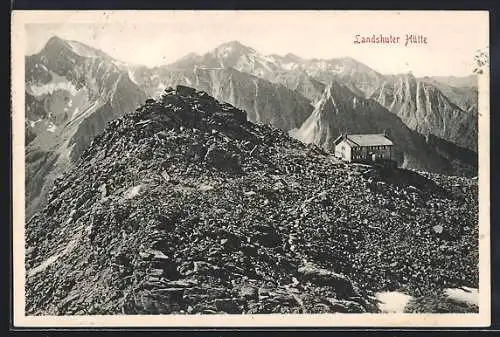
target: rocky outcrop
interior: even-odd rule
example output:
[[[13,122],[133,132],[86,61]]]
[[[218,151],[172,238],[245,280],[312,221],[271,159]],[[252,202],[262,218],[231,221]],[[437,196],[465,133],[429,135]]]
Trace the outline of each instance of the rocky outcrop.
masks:
[[[158,95],[159,91],[168,86],[187,85],[206,92],[220,100],[227,102],[247,112],[249,121],[268,124],[283,130],[288,130],[299,127],[309,115],[313,109],[310,101],[300,93],[290,89],[280,84],[270,82],[255,76],[230,68],[198,68],[190,70],[170,70],[166,69],[158,70],[154,69],[148,70],[143,69],[135,75],[141,86],[153,97]],[[155,78],[154,74],[158,71],[162,75]]]
[[[390,171],[340,164],[316,146],[307,146],[291,138],[281,130],[247,121],[244,112],[228,104],[219,102],[203,92],[180,87],[168,91],[158,99],[149,99],[138,109],[109,123],[104,132],[96,136],[74,167],[55,181],[46,206],[26,223],[26,311],[28,315],[117,314],[161,314],[378,312],[373,291],[400,288],[419,296],[431,295],[447,287],[464,285],[477,288],[478,266],[477,181],[401,170]],[[230,169],[221,165],[220,158],[238,158]],[[439,233],[432,229],[437,225],[443,227]]]

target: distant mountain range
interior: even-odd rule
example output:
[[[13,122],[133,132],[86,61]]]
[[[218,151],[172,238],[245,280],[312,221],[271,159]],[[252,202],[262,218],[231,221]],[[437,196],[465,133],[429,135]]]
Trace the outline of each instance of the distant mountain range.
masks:
[[[247,112],[248,119],[253,122],[269,124],[289,132],[305,142],[313,142],[327,149],[331,147],[331,140],[341,132],[381,132],[385,130],[395,139],[400,166],[451,174],[475,175],[477,170],[477,85],[474,78],[442,77],[415,78],[411,74],[397,75],[383,75],[352,58],[324,59],[304,59],[292,54],[284,55],[264,55],[236,41],[228,42],[202,55],[190,54],[171,64],[152,68],[123,63],[96,49],[81,43],[53,37],[38,54],[26,56],[26,207],[28,216],[44,204],[47,191],[57,176],[75,163],[97,134],[101,133],[108,122],[134,109],[148,97],[157,96],[167,87],[181,84],[205,91],[219,100],[227,102]]]

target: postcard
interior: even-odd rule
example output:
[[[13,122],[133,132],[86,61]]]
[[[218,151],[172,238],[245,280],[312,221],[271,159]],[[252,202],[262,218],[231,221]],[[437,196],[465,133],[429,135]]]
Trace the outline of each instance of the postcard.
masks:
[[[134,11],[12,11],[13,230],[14,326],[19,327],[483,327],[490,326],[489,20],[488,11]]]

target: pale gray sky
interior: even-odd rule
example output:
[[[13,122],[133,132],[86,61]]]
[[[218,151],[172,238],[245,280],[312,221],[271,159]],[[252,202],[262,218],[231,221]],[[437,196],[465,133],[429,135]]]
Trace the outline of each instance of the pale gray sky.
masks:
[[[240,11],[159,11],[149,12],[117,11],[111,12],[75,12],[71,13],[55,12],[34,16],[30,24],[26,24],[26,55],[39,51],[51,36],[56,35],[66,39],[76,40],[95,47],[122,61],[150,66],[168,64],[191,52],[202,54],[227,41],[237,40],[263,54],[285,54],[290,52],[305,58],[332,58],[350,56],[383,73],[399,73],[411,71],[417,76],[434,75],[449,75],[462,76],[471,74],[474,51],[488,45],[488,12],[428,11],[410,12],[352,11],[283,11],[279,12],[263,11],[246,12]],[[381,34],[399,36],[403,43],[398,45],[353,44],[356,34],[368,36]],[[404,47],[405,34],[425,35],[429,44]]]

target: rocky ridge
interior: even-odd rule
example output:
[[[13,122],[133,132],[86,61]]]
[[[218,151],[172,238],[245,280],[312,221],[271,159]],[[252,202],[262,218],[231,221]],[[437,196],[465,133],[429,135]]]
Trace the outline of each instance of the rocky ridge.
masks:
[[[377,90],[371,97],[396,115],[411,129],[423,135],[432,135],[454,143],[459,146],[478,153],[478,138],[477,94],[476,98],[476,110],[472,103],[463,103],[462,106],[468,107],[466,112],[453,103],[432,83],[415,78],[411,73],[403,75],[388,76]],[[464,93],[450,95],[452,97],[465,96]]]
[[[402,170],[386,171],[365,166],[341,164],[318,147],[304,145],[276,128],[247,122],[247,113],[191,88],[179,86],[174,90],[167,90],[159,100],[150,99],[135,111],[109,123],[104,132],[96,137],[72,169],[55,181],[46,207],[27,222],[26,229],[26,312],[31,315],[52,314],[165,314],[370,312],[379,311],[372,293],[379,290],[400,290],[417,297],[442,293],[444,287],[464,285],[477,288],[478,266],[477,184],[475,180]]]
[[[28,218],[41,207],[45,206],[46,195],[56,177],[70,167],[95,136],[104,130],[106,123],[128,111],[135,109],[139,103],[145,100],[147,96],[128,76],[128,72],[117,65],[117,61],[100,51],[80,43],[52,37],[40,52],[25,58],[26,66],[25,80],[26,116],[25,120],[26,132],[26,211]]]

